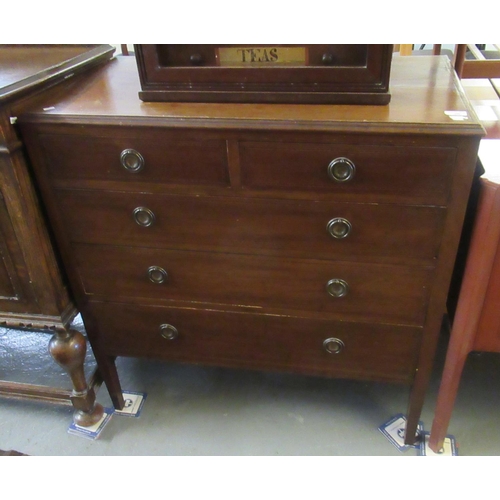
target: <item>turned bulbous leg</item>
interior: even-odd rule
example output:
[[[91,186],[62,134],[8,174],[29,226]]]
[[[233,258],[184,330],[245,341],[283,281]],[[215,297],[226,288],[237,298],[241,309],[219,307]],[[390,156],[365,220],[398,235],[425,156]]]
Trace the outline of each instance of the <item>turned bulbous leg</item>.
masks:
[[[95,393],[93,389],[89,389],[86,380],[84,370],[84,364],[87,346],[86,339],[79,331],[70,329],[68,330],[57,330],[49,343],[49,351],[53,358],[69,375],[72,381],[73,387],[71,398],[72,403],[75,410],[73,418],[76,424],[85,427],[90,427],[96,423],[101,419],[104,412],[103,407],[99,404],[95,402]]]

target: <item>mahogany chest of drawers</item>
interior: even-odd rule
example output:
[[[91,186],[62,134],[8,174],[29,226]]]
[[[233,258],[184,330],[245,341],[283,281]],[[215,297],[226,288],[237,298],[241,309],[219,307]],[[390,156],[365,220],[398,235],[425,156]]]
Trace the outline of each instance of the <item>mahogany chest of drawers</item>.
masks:
[[[116,405],[121,405],[121,391],[113,360],[117,356],[140,356],[219,366],[291,371],[304,374],[406,383],[411,386],[407,442],[413,440],[433,360],[482,130],[466,101],[446,57],[410,57],[394,61],[392,102],[388,106],[286,105],[143,103],[136,97],[139,83],[133,58],[121,58],[94,74],[73,94],[18,118],[73,290],[104,379]]]

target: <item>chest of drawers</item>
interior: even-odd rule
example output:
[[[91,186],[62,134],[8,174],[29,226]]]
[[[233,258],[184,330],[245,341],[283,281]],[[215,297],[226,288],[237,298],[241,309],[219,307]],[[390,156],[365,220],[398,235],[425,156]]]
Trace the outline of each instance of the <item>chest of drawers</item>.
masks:
[[[139,85],[132,58],[117,61],[89,77],[85,85],[47,110],[34,111],[19,118],[20,124],[70,281],[105,381],[115,404],[121,406],[121,391],[113,360],[117,356],[147,356],[178,362],[296,372],[304,374],[406,383],[412,387],[408,412],[408,443],[413,439],[429,378],[482,129],[475,119],[446,59],[437,57],[396,60],[393,66],[393,99],[389,106],[327,106],[140,103],[136,93]],[[450,119],[450,111],[463,117],[461,121]]]

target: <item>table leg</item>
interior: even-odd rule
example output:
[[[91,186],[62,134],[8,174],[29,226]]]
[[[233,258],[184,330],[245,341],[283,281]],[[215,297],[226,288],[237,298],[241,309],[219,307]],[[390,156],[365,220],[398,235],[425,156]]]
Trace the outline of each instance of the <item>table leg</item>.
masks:
[[[482,177],[480,192],[474,226],[469,249],[450,339],[435,411],[435,415],[429,439],[429,447],[435,452],[439,452],[442,447],[446,434],[464,365],[468,355],[477,346],[476,337],[486,330],[480,326],[486,299],[491,300],[487,295],[490,281],[495,278],[494,269],[500,236],[500,191],[496,183]]]
[[[429,448],[437,454],[441,451],[447,432],[459,386],[461,376],[469,351],[463,336],[456,335],[452,335],[450,340],[437,401],[435,411],[434,418],[429,439]]]
[[[89,427],[98,422],[101,418],[104,411],[102,406],[95,402],[95,393],[93,389],[89,389],[86,380],[84,370],[84,364],[87,346],[85,336],[76,330],[70,329],[58,329],[52,338],[49,343],[49,351],[53,358],[69,375],[72,381],[73,387],[71,398],[72,403],[75,409],[73,418],[75,423],[80,426]]]

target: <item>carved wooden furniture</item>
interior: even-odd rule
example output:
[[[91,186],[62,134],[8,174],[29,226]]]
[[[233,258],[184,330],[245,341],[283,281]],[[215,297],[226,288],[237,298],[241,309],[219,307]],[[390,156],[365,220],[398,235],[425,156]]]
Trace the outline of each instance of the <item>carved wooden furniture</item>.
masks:
[[[145,101],[300,103],[386,104],[390,101],[389,84],[393,45],[352,44],[330,45],[229,45],[225,44],[209,45],[134,45],[141,82],[140,98]]]
[[[142,103],[136,95],[140,87],[133,58],[117,59],[49,109],[38,108],[18,118],[70,282],[100,368],[115,405],[123,405],[114,356],[143,356],[171,361],[403,383],[412,386],[408,412],[407,442],[413,442],[434,356],[482,130],[462,92],[448,59],[440,57],[399,58],[393,65],[391,103],[387,106],[337,105],[280,105],[173,103]]]
[[[438,452],[443,446],[457,393],[462,372],[469,353],[473,351],[500,352],[500,315],[498,311],[500,296],[500,140],[486,140],[481,143],[480,156],[485,172],[480,180],[480,191],[475,220],[463,279],[452,329],[436,406],[434,419],[429,440],[429,445],[433,451]]]
[[[69,330],[69,324],[78,311],[70,297],[58,262],[32,180],[22,141],[14,124],[18,114],[44,99],[54,98],[63,89],[71,86],[78,79],[77,75],[109,60],[115,50],[109,45],[38,46],[4,45],[0,47],[0,325],[15,328],[31,328],[56,332],[50,343],[50,350],[55,360],[69,372],[74,384],[73,392],[61,389],[0,380],[0,395],[10,397],[40,399],[46,401],[75,405],[75,420],[84,425],[96,419],[100,409],[95,407],[93,390],[88,390],[83,370],[86,341],[82,334]]]

